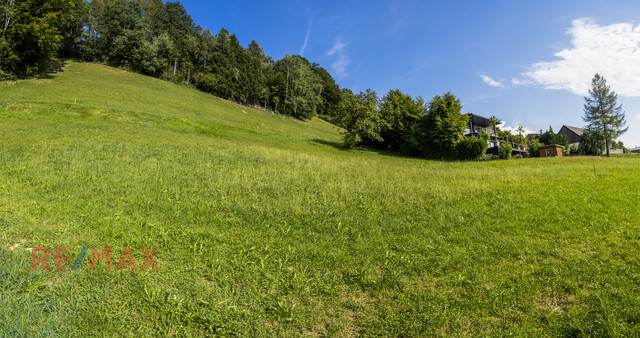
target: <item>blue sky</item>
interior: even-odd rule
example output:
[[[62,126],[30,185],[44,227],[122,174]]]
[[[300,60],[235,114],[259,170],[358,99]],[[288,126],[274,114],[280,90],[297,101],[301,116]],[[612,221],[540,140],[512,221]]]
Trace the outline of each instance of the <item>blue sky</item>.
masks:
[[[245,47],[252,39],[258,41],[268,54],[279,60],[286,54],[300,54],[327,69],[341,86],[357,91],[373,88],[381,95],[396,87],[414,96],[420,95],[426,99],[450,91],[461,99],[464,111],[487,116],[495,115],[503,119],[508,127],[522,125],[531,131],[546,130],[551,124],[556,132],[564,124],[582,127],[583,99],[594,73],[600,72],[619,95],[618,101],[626,112],[629,130],[621,139],[628,146],[640,145],[640,1],[354,1],[233,1],[187,0],[182,3],[197,23],[217,34],[221,26],[236,34]]]

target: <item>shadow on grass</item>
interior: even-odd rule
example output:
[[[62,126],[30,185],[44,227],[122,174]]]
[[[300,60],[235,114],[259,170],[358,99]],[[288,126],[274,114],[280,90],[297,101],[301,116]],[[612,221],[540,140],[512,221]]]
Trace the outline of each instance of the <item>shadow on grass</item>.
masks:
[[[348,149],[344,147],[342,143],[338,142],[333,142],[325,140],[317,139],[312,139],[311,142],[324,145],[330,146],[338,150],[345,151],[354,151],[352,150],[361,151],[367,151],[381,156],[385,156],[398,158],[419,159],[426,159],[418,156],[413,156],[389,150],[375,148],[375,147],[360,145],[353,149]]]
[[[342,144],[338,142],[334,142],[318,139],[313,139],[310,141],[319,144],[330,146],[336,149],[341,150],[349,150],[342,146]]]
[[[53,79],[57,73],[62,72],[67,64],[64,60],[54,59],[48,61],[40,66],[39,73],[34,78],[41,79]]]

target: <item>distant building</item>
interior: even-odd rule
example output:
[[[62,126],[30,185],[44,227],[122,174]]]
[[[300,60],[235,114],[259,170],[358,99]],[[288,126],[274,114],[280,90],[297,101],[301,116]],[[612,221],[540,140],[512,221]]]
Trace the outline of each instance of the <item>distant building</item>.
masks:
[[[555,144],[551,145],[547,145],[539,147],[540,156],[541,158],[546,157],[562,157],[563,155],[563,147],[560,145]]]
[[[640,153],[640,147],[635,147],[637,148],[633,148],[629,149],[631,153]]]
[[[586,130],[582,128],[574,127],[565,125],[564,124],[558,133],[558,134],[567,136],[569,141],[569,146],[570,148],[573,144],[574,145],[578,146],[580,142],[580,137],[584,134]]]
[[[527,156],[527,150],[525,145],[503,140],[495,135],[494,127],[489,124],[490,119],[476,114],[468,113],[469,121],[464,135],[468,137],[477,136],[484,131],[490,135],[490,139],[487,146],[487,154],[499,155],[499,150],[501,146],[501,143],[511,143],[512,147],[512,155],[516,155]]]
[[[489,134],[493,136],[494,132],[493,126],[490,125],[490,119],[476,114],[468,113],[469,120],[467,125],[466,136],[474,136],[479,135],[483,130]]]

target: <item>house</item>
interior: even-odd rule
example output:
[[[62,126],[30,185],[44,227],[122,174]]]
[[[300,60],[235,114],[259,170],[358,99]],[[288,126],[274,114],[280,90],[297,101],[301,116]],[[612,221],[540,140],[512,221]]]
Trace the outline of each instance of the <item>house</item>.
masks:
[[[580,142],[580,137],[584,134],[586,130],[582,128],[574,127],[565,125],[564,124],[558,133],[558,134],[567,136],[569,141],[569,148],[573,145],[578,146]]]
[[[629,149],[630,152],[633,153],[640,153],[640,147],[637,147]]]
[[[490,125],[490,119],[476,114],[468,113],[469,120],[467,125],[467,129],[465,132],[465,136],[477,136],[483,131],[487,132],[489,135],[493,135],[494,131],[493,126]]]
[[[477,136],[484,131],[491,136],[487,146],[487,154],[499,155],[499,150],[502,143],[507,142],[512,144],[512,155],[516,155],[527,156],[527,151],[525,145],[503,140],[495,135],[494,127],[490,125],[490,119],[476,114],[468,113],[467,115],[469,119],[465,133],[466,138],[467,137]]]
[[[555,144],[551,145],[547,145],[539,147],[540,155],[541,158],[546,157],[562,157],[563,155],[563,147],[560,145]]]

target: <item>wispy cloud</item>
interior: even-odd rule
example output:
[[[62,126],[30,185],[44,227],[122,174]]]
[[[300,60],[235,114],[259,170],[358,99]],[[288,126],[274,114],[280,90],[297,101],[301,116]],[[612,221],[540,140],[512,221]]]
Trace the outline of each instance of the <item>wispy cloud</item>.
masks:
[[[498,87],[502,88],[504,87],[502,83],[502,82],[495,80],[489,76],[482,74],[480,76],[485,83],[490,86],[494,87]]]
[[[512,82],[513,85],[531,85],[536,83],[532,81],[527,79],[523,79],[513,78],[511,82]]]
[[[347,66],[352,62],[345,52],[345,49],[348,45],[348,43],[344,43],[341,37],[338,37],[335,42],[333,48],[326,54],[329,56],[335,56],[335,60],[331,63],[331,67],[335,75],[340,79],[341,79],[348,75],[346,71]]]
[[[326,54],[330,56],[331,56],[337,53],[341,53],[347,45],[348,44],[343,43],[341,37],[338,37],[335,42],[333,48]]]
[[[529,71],[522,74],[523,79],[514,79],[513,84],[524,84],[529,81],[539,84],[548,89],[566,90],[579,95],[587,96],[594,73],[599,73],[605,77],[613,89],[621,95],[631,97],[640,97],[640,41],[640,26],[635,26],[630,23],[619,23],[606,26],[597,25],[593,20],[586,18],[573,21],[573,26],[567,31],[572,37],[572,47],[556,53],[557,60],[532,64]]]
[[[306,33],[302,46],[301,46],[299,54],[302,56],[304,53],[308,44],[309,39],[311,34],[311,19],[308,24],[307,30]]]

